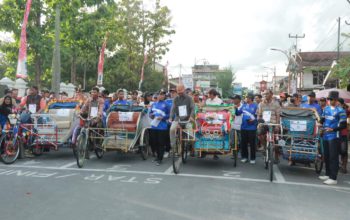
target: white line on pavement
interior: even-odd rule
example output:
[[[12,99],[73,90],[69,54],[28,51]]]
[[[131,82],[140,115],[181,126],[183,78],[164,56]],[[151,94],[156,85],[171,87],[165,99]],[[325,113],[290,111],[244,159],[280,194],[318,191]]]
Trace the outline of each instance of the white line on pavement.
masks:
[[[270,181],[263,179],[245,178],[237,177],[215,176],[208,175],[190,174],[181,173],[176,175],[174,174],[167,174],[163,172],[159,172],[137,171],[120,171],[116,170],[98,169],[76,168],[66,168],[62,169],[58,167],[51,167],[33,166],[15,165],[11,165],[11,168],[28,168],[37,169],[56,170],[77,171],[90,172],[94,172],[117,173],[122,173],[139,174],[152,175],[175,176],[201,178],[221,179],[224,180],[235,180],[247,182],[256,182],[269,183]],[[280,184],[300,186],[305,186],[319,188],[327,189],[342,190],[350,191],[350,187],[334,186],[330,186],[319,184],[306,183],[298,182],[281,181],[277,180],[272,183]],[[9,166],[0,165],[0,167],[9,169]]]
[[[76,160],[75,162],[72,162],[59,167],[57,168],[61,169],[65,169],[77,164]],[[97,158],[95,157],[97,156],[93,155],[89,157],[91,158],[89,159],[92,159]]]
[[[273,166],[274,170],[274,174],[276,178],[276,180],[280,183],[285,183],[286,181],[284,177],[280,171],[277,165],[274,164]]]

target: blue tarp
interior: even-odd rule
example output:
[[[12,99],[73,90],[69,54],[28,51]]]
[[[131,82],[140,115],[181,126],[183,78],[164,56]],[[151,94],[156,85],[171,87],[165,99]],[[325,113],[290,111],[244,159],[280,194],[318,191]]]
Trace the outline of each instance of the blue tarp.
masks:
[[[49,104],[49,109],[72,109],[76,108],[76,106],[80,103],[78,102],[58,102],[54,103],[50,105]]]

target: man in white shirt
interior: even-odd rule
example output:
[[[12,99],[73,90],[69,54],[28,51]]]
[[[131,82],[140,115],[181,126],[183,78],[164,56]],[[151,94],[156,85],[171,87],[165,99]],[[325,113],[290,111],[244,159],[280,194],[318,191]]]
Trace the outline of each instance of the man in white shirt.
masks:
[[[206,105],[220,105],[224,102],[218,97],[218,93],[215,89],[211,89],[210,91],[209,89],[208,95],[208,99],[206,101]]]

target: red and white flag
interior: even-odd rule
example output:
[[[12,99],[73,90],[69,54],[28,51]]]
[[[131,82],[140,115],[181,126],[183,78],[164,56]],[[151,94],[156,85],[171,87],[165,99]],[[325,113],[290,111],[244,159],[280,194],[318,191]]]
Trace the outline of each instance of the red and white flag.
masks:
[[[103,84],[103,75],[104,59],[104,53],[106,46],[107,36],[103,43],[100,54],[99,58],[98,69],[98,75],[97,84],[98,86],[102,86]]]
[[[20,40],[20,46],[19,51],[17,68],[16,75],[17,78],[27,78],[27,70],[26,66],[27,56],[27,46],[26,29],[28,21],[29,14],[31,6],[32,0],[27,0],[25,12],[23,21],[22,26]]]

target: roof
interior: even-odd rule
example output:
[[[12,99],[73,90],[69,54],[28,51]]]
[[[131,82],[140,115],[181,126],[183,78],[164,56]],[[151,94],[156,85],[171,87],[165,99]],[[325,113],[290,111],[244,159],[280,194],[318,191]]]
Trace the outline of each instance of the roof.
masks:
[[[302,64],[299,67],[299,71],[300,71],[306,67],[327,67],[332,65],[333,61],[337,59],[337,52],[331,51],[324,51],[320,52],[302,52],[298,53],[297,62]],[[350,56],[350,52],[348,51],[346,52],[340,52],[340,58]],[[287,71],[290,71],[291,62],[288,65]]]

